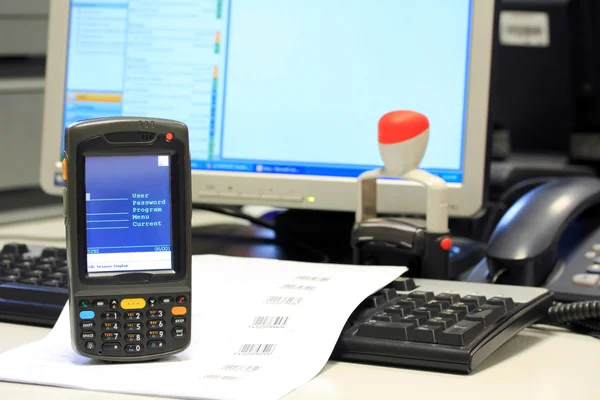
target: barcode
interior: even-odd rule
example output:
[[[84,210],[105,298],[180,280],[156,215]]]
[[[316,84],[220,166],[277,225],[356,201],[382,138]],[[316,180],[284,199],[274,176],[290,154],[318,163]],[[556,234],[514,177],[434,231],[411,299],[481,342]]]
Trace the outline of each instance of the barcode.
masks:
[[[306,276],[298,276],[294,279],[308,281],[312,281],[325,282],[330,280],[330,278],[328,277],[324,277]]]
[[[282,289],[301,290],[311,291],[315,289],[317,287],[313,286],[303,285],[287,284],[285,284],[281,286]]]
[[[229,371],[236,372],[255,372],[259,370],[260,366],[237,365],[236,365],[225,365],[219,369]]]
[[[542,28],[537,26],[518,26],[515,25],[511,26],[507,26],[506,31],[513,34],[526,36],[535,35],[539,35],[543,33]]]
[[[289,317],[281,316],[259,316],[255,317],[250,327],[253,328],[283,328],[288,324]]]
[[[302,300],[302,298],[300,297],[293,297],[273,296],[269,296],[265,302],[268,304],[280,304],[295,305],[299,304]]]
[[[243,344],[240,348],[237,353],[243,355],[268,355],[272,354],[276,346],[275,344]]]
[[[208,374],[210,375],[206,375],[202,378],[206,379],[225,380],[230,381],[239,380],[242,378],[234,376],[230,376],[214,374]]]

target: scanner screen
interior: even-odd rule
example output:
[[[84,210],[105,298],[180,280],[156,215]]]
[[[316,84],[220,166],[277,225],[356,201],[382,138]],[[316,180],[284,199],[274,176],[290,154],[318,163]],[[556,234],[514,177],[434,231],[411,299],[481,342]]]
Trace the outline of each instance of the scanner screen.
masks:
[[[171,222],[170,175],[170,155],[154,155],[150,156],[102,156],[85,158],[85,189],[87,249],[87,273],[146,271],[167,270],[172,269],[171,245],[172,241]]]

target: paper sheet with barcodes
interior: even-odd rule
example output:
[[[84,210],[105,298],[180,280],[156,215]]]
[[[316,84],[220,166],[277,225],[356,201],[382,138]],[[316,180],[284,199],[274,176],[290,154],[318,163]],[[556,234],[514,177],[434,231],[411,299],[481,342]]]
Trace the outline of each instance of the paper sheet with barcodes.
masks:
[[[241,258],[211,255],[193,256],[192,309],[192,344],[186,351],[163,360],[141,363],[113,364],[90,360],[73,352],[70,345],[68,306],[64,309],[54,328],[44,339],[0,354],[0,380],[101,391],[189,399],[279,399],[313,379],[326,364],[346,321],[354,309],[367,297],[407,271],[404,267],[384,267],[305,263],[253,258]]]

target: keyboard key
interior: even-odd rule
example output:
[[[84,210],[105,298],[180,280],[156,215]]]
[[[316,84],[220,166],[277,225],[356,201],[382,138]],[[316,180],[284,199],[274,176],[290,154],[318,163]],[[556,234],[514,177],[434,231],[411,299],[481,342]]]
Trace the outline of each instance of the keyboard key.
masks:
[[[80,328],[82,329],[89,330],[94,328],[95,326],[95,325],[94,321],[89,320],[85,320],[80,322]]]
[[[410,339],[415,328],[415,325],[411,323],[389,322],[370,320],[361,325],[356,333],[356,336],[364,337],[377,338],[392,340],[400,340],[405,341]]]
[[[21,278],[20,283],[32,285],[37,285],[41,283],[41,281],[39,278],[27,277],[29,278],[22,279]]]
[[[44,286],[53,287],[61,287],[61,286],[63,282],[59,280],[54,279],[50,279],[42,282],[43,287]]]
[[[54,272],[50,274],[46,277],[52,280],[56,280],[62,283],[66,282],[67,280],[67,276],[65,273],[59,272]]]
[[[438,311],[442,311],[450,306],[450,302],[433,300],[424,305],[424,307],[434,309]]]
[[[434,317],[426,322],[426,325],[440,326],[441,327],[445,330],[446,329],[453,325],[456,322],[452,319],[448,319],[439,317]]]
[[[387,289],[382,289],[380,293],[385,297],[388,302],[398,297],[398,295],[395,289],[385,288]]]
[[[486,303],[486,298],[485,296],[477,295],[468,295],[461,298],[461,302],[463,303],[474,304],[478,307]]]
[[[66,259],[66,248],[46,247],[42,252],[40,256],[40,258],[45,258]]]
[[[387,313],[393,314],[397,314],[403,317],[412,313],[413,308],[409,306],[397,305],[397,304],[385,308],[384,311]]]
[[[457,322],[461,320],[466,316],[466,312],[464,310],[448,309],[443,311],[438,314],[438,317],[452,320],[455,322]]]
[[[21,258],[25,254],[29,252],[28,246],[25,244],[13,243],[5,244],[0,252],[0,255],[9,257],[10,256],[14,258]]]
[[[174,327],[172,330],[172,337],[176,339],[179,339],[184,338],[186,332],[185,328],[181,327]]]
[[[434,344],[438,342],[438,338],[443,329],[442,327],[434,325],[429,325],[425,324],[427,325],[422,325],[416,328],[413,333],[411,340],[417,342],[430,343]]]
[[[488,326],[495,322],[499,319],[505,314],[503,306],[497,306],[485,304],[477,308],[470,313],[466,315],[465,319],[473,321],[479,321],[483,322],[485,326]]]
[[[410,291],[415,289],[416,285],[413,279],[409,278],[400,277],[390,283],[390,286],[396,290],[401,291]]]
[[[24,277],[28,270],[15,267],[14,268],[10,268],[3,270],[3,273],[5,276],[12,275],[19,277]]]
[[[372,295],[366,298],[363,302],[361,306],[363,307],[370,308],[377,308],[382,306],[387,303],[387,301],[384,295],[375,294],[377,295]]]
[[[424,302],[428,302],[432,300],[435,296],[433,292],[427,291],[414,291],[409,294],[409,298],[410,297],[414,299],[419,299],[423,301]]]
[[[29,260],[24,260],[14,263],[15,267],[23,269],[30,270],[34,268],[35,264],[33,261]]]
[[[425,301],[421,299],[417,299],[409,297],[401,299],[395,304],[399,305],[408,306],[412,308],[417,308],[423,306],[425,303]]]
[[[509,312],[515,308],[515,304],[512,298],[504,297],[493,297],[488,300],[487,304],[494,305],[502,306],[503,307],[505,312]]]
[[[383,312],[385,313],[379,313],[372,317],[373,320],[380,321],[395,322],[399,322],[402,317],[401,315],[397,314],[391,314],[387,313]]]
[[[18,276],[14,275],[6,275],[8,276],[4,276],[0,277],[0,282],[15,282],[13,283],[19,282],[20,278]]]
[[[468,303],[458,302],[453,304],[449,307],[449,309],[463,311],[465,314],[473,310],[478,306],[472,303]]]
[[[36,270],[44,271],[47,274],[49,274],[53,272],[54,265],[47,263],[43,263],[41,264],[37,264],[35,267]]]
[[[26,276],[29,277],[33,277],[41,279],[45,278],[45,277],[47,274],[47,272],[42,270],[35,269],[26,273]]]
[[[428,319],[435,317],[440,312],[435,309],[424,307],[420,307],[418,308],[413,310],[412,313],[413,315],[426,317]]]
[[[440,302],[446,302],[450,304],[453,304],[460,301],[460,296],[459,294],[447,293],[440,293],[435,296],[434,299]]]
[[[483,323],[478,321],[462,320],[439,334],[438,341],[439,344],[454,346],[464,346],[472,342],[483,329],[484,328]]]
[[[428,318],[424,316],[419,316],[412,314],[411,314],[404,317],[398,322],[407,323],[411,323],[418,326],[425,323],[426,322]]]
[[[92,302],[94,308],[101,308],[109,306],[107,300],[104,300],[100,299],[98,300],[94,300],[93,303]]]

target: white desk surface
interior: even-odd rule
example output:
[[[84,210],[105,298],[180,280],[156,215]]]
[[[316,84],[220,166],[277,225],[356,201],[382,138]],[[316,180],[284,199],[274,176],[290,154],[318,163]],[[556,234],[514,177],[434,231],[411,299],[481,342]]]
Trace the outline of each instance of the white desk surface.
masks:
[[[335,362],[328,362],[320,374],[307,384],[286,396],[287,400],[312,399],[390,399],[397,398],[510,400],[539,398],[544,400],[583,399],[597,398],[600,391],[600,379],[596,378],[600,363],[600,340],[545,326],[526,329],[493,354],[472,374],[467,376],[442,373]],[[148,397],[121,395],[30,385],[0,382],[0,399],[16,399],[59,398],[63,400],[80,399],[83,394],[94,400],[107,399],[156,399]],[[48,245],[64,246],[62,220],[53,219],[8,226],[0,226],[0,244],[11,241],[18,241]],[[0,323],[0,352],[41,339],[48,333],[50,329],[5,323]],[[201,225],[223,221],[222,217],[198,212],[194,217],[194,225]]]

